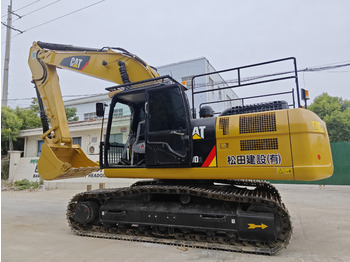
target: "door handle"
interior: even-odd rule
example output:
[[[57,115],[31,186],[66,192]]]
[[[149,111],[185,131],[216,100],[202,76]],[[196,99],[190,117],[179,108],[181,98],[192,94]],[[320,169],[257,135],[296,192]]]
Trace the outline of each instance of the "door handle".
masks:
[[[185,135],[185,133],[176,131],[171,131],[171,135],[172,134],[183,136]]]

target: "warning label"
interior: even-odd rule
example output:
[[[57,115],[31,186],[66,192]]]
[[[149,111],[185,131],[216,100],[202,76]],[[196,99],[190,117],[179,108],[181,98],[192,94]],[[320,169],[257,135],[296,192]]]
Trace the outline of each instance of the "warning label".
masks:
[[[277,168],[277,174],[280,175],[292,175],[292,168]]]

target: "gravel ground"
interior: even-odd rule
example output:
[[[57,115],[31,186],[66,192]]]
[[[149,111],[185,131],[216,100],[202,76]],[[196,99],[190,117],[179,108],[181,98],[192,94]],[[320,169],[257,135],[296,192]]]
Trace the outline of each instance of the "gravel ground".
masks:
[[[163,245],[90,238],[76,236],[69,230],[65,215],[66,206],[71,197],[79,191],[73,190],[3,191],[1,195],[2,208],[1,221],[2,228],[1,255],[2,261],[97,261],[120,261],[124,262],[133,261],[165,261],[169,262],[190,261],[327,261],[350,261],[350,187],[344,186],[329,186],[323,187],[307,185],[277,185],[283,199],[290,212],[294,230],[293,237],[288,247],[273,256],[266,256],[196,249],[192,249]]]

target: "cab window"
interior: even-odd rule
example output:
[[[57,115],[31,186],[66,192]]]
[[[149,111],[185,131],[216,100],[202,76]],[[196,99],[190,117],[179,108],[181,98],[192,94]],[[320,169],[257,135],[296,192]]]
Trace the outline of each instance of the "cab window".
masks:
[[[181,130],[186,128],[186,115],[183,101],[180,93],[177,87],[167,88],[153,91],[150,91],[149,102],[149,111],[150,115],[149,124],[149,132],[155,132],[169,130]]]

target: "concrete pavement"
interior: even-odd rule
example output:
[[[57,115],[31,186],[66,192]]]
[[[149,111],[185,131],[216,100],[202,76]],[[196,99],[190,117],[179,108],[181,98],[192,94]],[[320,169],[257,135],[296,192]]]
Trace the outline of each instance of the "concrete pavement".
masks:
[[[82,190],[65,190],[17,191],[3,191],[1,195],[2,209],[2,230],[1,253],[2,261],[95,261],[140,261],[144,262],[157,261],[177,262],[182,261],[319,261],[350,261],[350,187],[344,186],[327,186],[323,188],[312,185],[277,185],[285,204],[289,210],[293,225],[293,237],[288,247],[271,257],[267,256],[185,248],[152,244],[80,237],[73,234],[69,229],[65,218],[66,206],[71,197]]]

